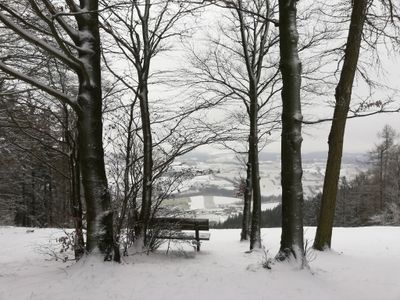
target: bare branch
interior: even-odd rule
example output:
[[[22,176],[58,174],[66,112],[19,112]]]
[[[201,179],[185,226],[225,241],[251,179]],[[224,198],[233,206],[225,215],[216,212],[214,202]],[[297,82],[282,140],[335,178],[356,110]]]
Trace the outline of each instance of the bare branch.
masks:
[[[30,43],[37,46],[51,55],[55,57],[61,61],[74,70],[80,70],[80,65],[74,61],[65,54],[61,52],[57,49],[45,42],[34,36],[29,32],[24,29],[4,15],[1,11],[0,14],[0,20],[8,27],[24,39]]]
[[[32,78],[21,73],[20,72],[9,67],[1,61],[0,62],[0,69],[6,73],[15,77],[15,78],[23,81],[30,84],[35,87],[39,89],[44,91],[49,94],[63,102],[69,104],[74,110],[78,111],[78,105],[76,101],[67,95],[52,88]]]

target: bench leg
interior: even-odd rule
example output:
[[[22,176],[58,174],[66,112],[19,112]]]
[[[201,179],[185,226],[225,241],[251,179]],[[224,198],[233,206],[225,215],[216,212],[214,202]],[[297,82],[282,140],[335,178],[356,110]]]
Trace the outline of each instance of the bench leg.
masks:
[[[198,253],[200,250],[200,241],[199,232],[197,229],[195,233],[196,234],[197,248]]]

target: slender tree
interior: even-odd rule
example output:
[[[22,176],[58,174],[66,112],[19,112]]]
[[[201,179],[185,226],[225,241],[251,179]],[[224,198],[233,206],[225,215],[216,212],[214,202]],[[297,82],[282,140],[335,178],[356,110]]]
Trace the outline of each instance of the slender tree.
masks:
[[[336,88],[335,97],[336,104],[328,141],[329,149],[324,182],[319,220],[316,235],[314,242],[314,249],[321,250],[331,246],[332,228],[333,224],[336,200],[343,147],[343,141],[347,117],[350,105],[354,78],[356,73],[362,37],[368,2],[367,0],[355,0],[353,3],[352,12],[344,59],[340,79]]]
[[[328,141],[329,149],[321,205],[320,217],[313,248],[321,250],[331,247],[332,230],[341,160],[343,148],[343,140],[347,118],[361,116],[360,112],[371,107],[378,107],[377,111],[363,115],[366,116],[387,111],[398,112],[399,108],[388,111],[387,107],[391,100],[368,102],[364,100],[356,110],[350,108],[354,78],[356,74],[366,81],[369,88],[383,86],[369,77],[364,64],[371,65],[371,55],[375,54],[379,64],[379,56],[380,44],[392,45],[395,52],[400,43],[399,32],[400,7],[395,1],[353,1],[349,29],[347,33],[347,41],[344,47],[344,55],[340,78],[335,90],[335,109]],[[360,50],[368,49],[367,63],[360,60]],[[350,109],[354,115],[347,116]],[[386,91],[391,89],[385,86]]]
[[[215,4],[223,8],[225,21],[218,24],[219,32],[209,38],[209,43],[212,48],[204,53],[196,53],[193,49],[191,58],[193,70],[189,71],[193,82],[207,96],[222,99],[227,111],[231,110],[227,118],[232,124],[232,120],[237,120],[235,132],[235,142],[225,146],[237,153],[246,155],[246,190],[244,194],[245,204],[241,240],[247,240],[247,234],[250,239],[250,249],[261,247],[261,195],[259,161],[259,152],[265,145],[268,134],[279,125],[277,110],[278,106],[273,100],[280,90],[279,81],[278,56],[274,54],[274,49],[278,42],[278,38],[271,25],[274,21],[273,17],[276,11],[276,5],[269,1],[217,1]],[[238,151],[240,140],[245,146],[245,151]],[[249,232],[248,224],[252,224]],[[251,217],[249,214],[252,205]]]
[[[153,6],[149,0],[146,0],[143,4],[136,1],[130,1],[122,8],[129,13],[124,12],[119,9],[114,9],[110,10],[111,19],[115,23],[111,24],[108,20],[103,24],[103,29],[114,38],[119,49],[133,66],[137,73],[131,78],[124,79],[115,72],[112,73],[123,82],[134,94],[135,101],[139,101],[143,149],[142,153],[143,157],[142,186],[141,189],[141,208],[138,223],[140,239],[146,244],[146,236],[147,228],[151,214],[153,173],[153,135],[151,127],[149,95],[149,79],[151,72],[150,70],[152,59],[159,49],[159,44],[176,20],[175,18],[165,20],[165,13],[169,11],[169,6],[173,5],[172,1],[167,1],[162,5],[157,5]],[[131,80],[132,79],[136,86],[132,86]],[[152,12],[154,8],[156,12],[154,16]],[[156,9],[160,7],[161,13]]]
[[[185,17],[193,19],[195,12],[202,6],[193,5],[188,1],[169,1],[153,3],[147,0],[141,3],[135,1],[128,1],[123,5],[109,10],[103,17],[102,29],[113,39],[111,45],[104,43],[104,55],[108,69],[122,88],[129,92],[129,100],[125,99],[125,106],[129,106],[130,119],[126,126],[125,144],[129,145],[133,135],[143,147],[137,157],[143,167],[140,176],[140,190],[141,198],[135,206],[139,211],[136,226],[138,230],[136,238],[138,243],[147,244],[146,236],[148,224],[155,210],[159,206],[158,195],[153,194],[155,187],[176,157],[184,154],[199,146],[221,138],[219,129],[212,128],[205,122],[204,114],[213,104],[193,95],[187,96],[186,88],[173,86],[179,93],[174,91],[172,96],[153,96],[162,89],[166,94],[171,95],[171,83],[178,78],[173,71],[156,65],[153,61],[161,54],[169,49],[169,43],[189,32],[184,23]],[[128,67],[120,71],[112,65],[112,60],[116,57],[125,60]],[[125,150],[126,166],[130,165],[128,156],[131,154]],[[131,123],[132,117],[136,118],[134,124]]]

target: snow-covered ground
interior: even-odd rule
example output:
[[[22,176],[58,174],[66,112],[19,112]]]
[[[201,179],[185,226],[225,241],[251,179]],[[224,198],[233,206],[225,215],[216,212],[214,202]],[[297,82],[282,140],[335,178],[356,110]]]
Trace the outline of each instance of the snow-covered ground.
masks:
[[[238,242],[239,230],[211,230],[211,241],[203,243],[201,252],[197,253],[190,247],[174,247],[167,256],[164,250],[148,255],[134,255],[124,258],[124,262],[120,264],[102,262],[99,258],[84,259],[77,263],[53,261],[42,252],[49,252],[49,242],[54,243],[54,238],[63,233],[55,229],[37,229],[32,233],[27,233],[27,228],[0,227],[0,300],[37,299],[43,300],[64,299],[106,300],[187,299],[288,299],[327,300],[331,299],[372,300],[400,300],[400,227],[335,228],[333,241],[334,251],[326,253],[315,253],[315,258],[310,264],[310,269],[299,270],[294,266],[287,263],[274,264],[272,270],[262,269],[263,252],[246,253],[248,244]],[[277,252],[279,245],[280,229],[264,229],[262,233],[265,247],[272,256]],[[313,239],[315,228],[305,228],[306,238]]]

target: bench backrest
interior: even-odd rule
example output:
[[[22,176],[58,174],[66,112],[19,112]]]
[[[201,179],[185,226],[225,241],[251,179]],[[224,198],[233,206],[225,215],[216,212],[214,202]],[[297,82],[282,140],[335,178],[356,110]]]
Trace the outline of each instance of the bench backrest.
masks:
[[[180,218],[171,218],[162,217],[158,218],[153,218],[149,226],[154,228],[157,227],[164,229],[190,230],[201,230],[208,231],[209,229],[209,220],[207,219],[202,219]]]

